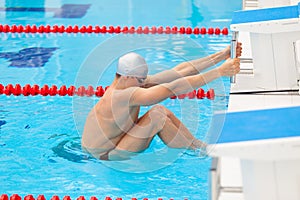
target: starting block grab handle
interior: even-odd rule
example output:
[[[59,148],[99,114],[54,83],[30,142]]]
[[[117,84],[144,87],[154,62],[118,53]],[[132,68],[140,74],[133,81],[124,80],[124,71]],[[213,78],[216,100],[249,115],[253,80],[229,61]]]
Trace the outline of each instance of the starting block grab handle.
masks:
[[[232,33],[231,48],[231,56],[232,60],[234,58],[236,58],[236,51],[238,35],[239,32],[237,31],[233,31]],[[236,83],[236,76],[231,76],[230,78],[230,82],[232,83]]]

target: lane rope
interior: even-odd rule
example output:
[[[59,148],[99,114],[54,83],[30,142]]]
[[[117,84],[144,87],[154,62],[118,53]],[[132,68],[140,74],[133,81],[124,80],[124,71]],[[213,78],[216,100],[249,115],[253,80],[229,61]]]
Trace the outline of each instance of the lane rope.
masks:
[[[16,194],[11,195],[10,198],[7,194],[3,194],[0,196],[0,200],[22,200],[22,197],[20,195]],[[46,200],[45,196],[43,195],[38,195],[38,197],[36,199],[32,196],[34,195],[29,194],[23,198],[25,200]],[[112,197],[107,196],[103,199],[106,200],[124,200],[120,197],[112,198]],[[59,196],[55,195],[53,196],[52,196],[50,200],[60,200]],[[87,200],[84,196],[80,196],[75,200]],[[71,197],[69,196],[64,196],[62,200],[71,200]],[[90,200],[98,200],[98,198],[94,196],[90,197]],[[138,200],[137,198],[133,197],[132,196],[131,200]],[[162,198],[157,198],[157,200],[165,200]],[[148,200],[148,198],[144,198],[140,200]],[[168,200],[174,200],[173,198],[169,198]],[[186,198],[182,199],[185,200],[189,200]]]
[[[90,85],[86,87],[84,86],[80,86],[76,88],[75,86],[69,86],[63,85],[59,88],[58,86],[54,85],[50,86],[46,85],[40,86],[36,84],[32,85],[28,84],[22,87],[19,83],[14,85],[12,84],[4,85],[0,84],[0,95],[4,95],[11,96],[9,95],[19,96],[23,95],[24,96],[34,96],[38,95],[47,96],[71,96],[90,97],[94,96],[98,97],[102,97],[109,86],[103,87],[105,86],[97,86],[95,90],[94,87]],[[184,98],[193,99],[202,99],[206,98],[210,100],[215,100],[215,94],[214,89],[210,89],[206,92],[201,88],[188,93],[170,97],[172,99],[186,99]]]
[[[86,26],[71,25],[67,26],[61,25],[38,25],[40,26],[32,25],[16,25],[0,24],[0,32],[7,33],[77,33],[85,33],[92,34],[90,33],[103,34],[109,33],[112,34],[135,34],[133,33],[140,34],[188,34],[188,35],[192,34],[197,35],[201,34],[202,35],[206,34],[213,35],[228,35],[229,32],[227,27],[222,28],[216,27],[215,28],[211,27],[208,28],[204,27],[195,27],[195,28],[180,26],[182,27],[172,26],[174,27],[166,26],[167,27],[159,26],[151,26],[153,27],[143,26],[145,27],[140,26],[136,27],[132,26],[128,27],[129,26],[97,26],[99,25],[94,26],[90,25]]]

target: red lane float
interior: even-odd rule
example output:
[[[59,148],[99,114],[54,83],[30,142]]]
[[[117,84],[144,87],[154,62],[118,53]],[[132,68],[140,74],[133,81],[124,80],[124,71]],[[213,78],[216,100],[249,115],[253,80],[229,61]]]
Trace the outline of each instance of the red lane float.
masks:
[[[10,198],[7,194],[3,194],[0,196],[0,200],[22,200],[22,198],[20,195],[16,194],[11,195]],[[36,198],[34,198],[34,196],[30,194],[26,196],[25,195],[24,200],[46,200],[45,196],[44,195],[40,195]],[[123,198],[119,197],[113,198],[108,196],[103,199],[105,200],[123,200]],[[60,200],[59,196],[55,195],[53,196],[52,196],[50,200]],[[84,196],[80,196],[75,200],[87,200]],[[69,196],[64,196],[62,200],[71,200],[71,197]],[[175,200],[172,198],[165,199],[161,198],[157,198],[157,200]],[[98,200],[98,198],[94,196],[93,196],[88,200]],[[131,200],[138,200],[137,198],[133,197],[132,196]],[[139,199],[142,200],[148,200],[148,198],[142,198],[144,199]],[[189,200],[186,198],[182,199],[185,200]]]
[[[126,34],[135,34],[133,33],[142,34],[190,34],[196,34],[194,35],[203,34],[207,34],[211,35],[213,34],[218,35],[222,34],[223,35],[228,35],[228,28],[224,27],[222,30],[218,27],[214,28],[210,27],[207,29],[204,27],[198,28],[200,27],[191,28],[193,27],[183,27],[183,26],[179,28],[175,26],[172,27],[168,26],[165,27],[161,26],[157,27],[153,25],[150,29],[148,26],[143,27],[141,26],[136,27],[132,26],[131,27],[123,26],[125,27],[117,26],[103,26],[101,27],[97,25],[95,26],[90,25],[86,26],[84,25],[80,27],[78,25],[70,26],[72,25],[67,26],[61,25],[60,26],[56,25],[42,25],[38,26],[34,25],[14,25],[0,24],[0,32],[7,33],[89,33],[87,34],[94,33],[103,33],[103,34],[107,33],[114,34],[112,33],[119,34],[121,33]]]
[[[56,85],[52,85],[50,88],[47,84],[41,87],[35,84],[32,87],[29,83],[22,87],[19,83],[15,85],[9,84],[5,86],[0,83],[0,95],[4,94],[8,96],[12,95],[17,96],[23,95],[24,96],[34,96],[38,95],[47,96],[73,96],[75,95],[83,97],[84,96],[90,97],[94,96],[98,97],[102,97],[109,86],[103,87],[99,86],[94,89],[94,87],[90,85],[86,88],[84,86],[80,86],[76,89],[75,85],[67,88],[64,84],[59,89]],[[172,99],[186,99],[184,98],[193,99],[195,98],[200,99],[208,98],[206,99],[214,100],[215,96],[215,93],[213,89],[209,89],[206,93],[202,88],[197,89],[199,90],[194,90],[186,94],[182,94],[175,96],[169,97]]]

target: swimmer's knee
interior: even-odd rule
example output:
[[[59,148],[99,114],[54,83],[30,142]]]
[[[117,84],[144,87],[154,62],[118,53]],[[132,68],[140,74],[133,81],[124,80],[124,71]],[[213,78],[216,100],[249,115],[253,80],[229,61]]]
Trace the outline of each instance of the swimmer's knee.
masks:
[[[152,118],[156,118],[165,116],[165,113],[163,109],[163,106],[159,105],[156,105],[152,107],[149,111],[149,113]]]
[[[174,113],[172,112],[164,106],[160,105],[155,105],[153,108],[154,111],[159,112],[160,112],[160,117],[168,118],[172,118],[174,115]]]
[[[160,105],[157,105],[153,107],[149,110],[149,117],[150,117],[152,122],[155,123],[159,124],[164,121],[168,118],[166,111],[164,107]]]
[[[150,117],[152,122],[155,123],[155,126],[159,131],[162,130],[166,123],[171,122],[171,119],[174,115],[170,110],[165,107],[161,105],[154,105],[150,110]]]
[[[167,116],[170,112],[167,108],[161,105],[157,105],[153,106],[150,110],[150,112],[160,113],[160,115],[162,115]]]
[[[163,111],[165,107],[161,105],[155,105],[149,110],[158,111]]]

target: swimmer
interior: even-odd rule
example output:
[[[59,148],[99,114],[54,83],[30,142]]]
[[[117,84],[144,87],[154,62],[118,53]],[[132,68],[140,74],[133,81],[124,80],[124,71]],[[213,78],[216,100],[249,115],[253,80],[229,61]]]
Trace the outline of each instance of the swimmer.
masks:
[[[172,69],[163,71],[154,75],[148,75],[148,66],[143,57],[138,54],[132,52],[124,55],[119,58],[115,77],[113,82],[103,96],[92,109],[87,117],[82,137],[82,147],[95,157],[102,160],[121,160],[128,159],[132,156],[143,151],[148,148],[151,142],[156,135],[170,148],[200,149],[205,147],[205,143],[195,138],[185,125],[168,109],[158,103],[172,96],[190,92],[214,80],[224,76],[230,77],[236,75],[240,70],[240,58],[230,59],[230,45],[221,51],[206,57],[180,63]],[[152,106],[143,116],[139,117],[140,106]],[[203,73],[200,72],[224,60],[226,60],[220,66]],[[238,42],[237,49],[237,57],[240,57],[242,52],[242,45]]]

